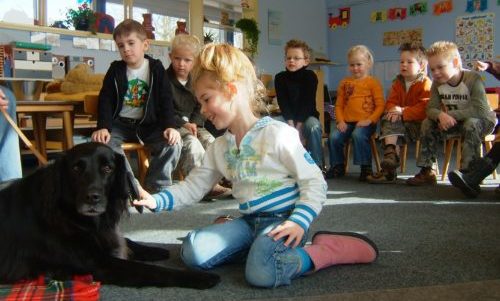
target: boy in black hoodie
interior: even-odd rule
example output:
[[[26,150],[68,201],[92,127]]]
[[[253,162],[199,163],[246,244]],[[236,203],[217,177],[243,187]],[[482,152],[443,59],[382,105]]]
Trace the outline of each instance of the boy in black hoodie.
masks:
[[[113,36],[122,60],[112,62],[106,74],[99,97],[97,130],[92,133],[92,140],[110,145],[116,152],[124,154],[121,146],[123,142],[139,142],[145,145],[151,153],[150,164],[144,184],[146,189],[153,192],[159,191],[172,184],[171,174],[177,164],[182,148],[182,144],[179,133],[175,128],[172,91],[162,62],[144,54],[149,46],[145,29],[139,22],[129,19],[122,22],[115,28]],[[131,166],[127,161],[127,169],[131,172]]]
[[[285,47],[285,63],[286,71],[279,72],[275,77],[275,87],[277,95],[277,99],[282,116],[278,119],[287,122],[290,126],[294,127],[298,130],[300,138],[306,149],[320,169],[323,170],[322,133],[322,128],[319,119],[319,114],[316,108],[316,92],[318,81],[314,72],[310,70],[306,69],[310,60],[310,48],[305,42],[298,40],[289,40]]]

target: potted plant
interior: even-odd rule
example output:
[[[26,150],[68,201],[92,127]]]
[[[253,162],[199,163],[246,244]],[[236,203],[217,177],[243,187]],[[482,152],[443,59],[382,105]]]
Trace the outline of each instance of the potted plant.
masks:
[[[204,44],[206,44],[214,42],[215,38],[215,33],[210,31],[207,31],[204,35]]]
[[[66,15],[66,21],[65,21],[68,25],[72,25],[77,30],[81,30],[86,31],[94,28],[96,17],[93,10],[89,7],[87,3],[84,3],[76,9],[69,9]]]
[[[248,46],[245,50],[249,53],[252,59],[258,50],[258,44],[260,31],[258,28],[257,22],[253,19],[245,18],[241,18],[235,23],[235,27],[240,29],[243,33]]]

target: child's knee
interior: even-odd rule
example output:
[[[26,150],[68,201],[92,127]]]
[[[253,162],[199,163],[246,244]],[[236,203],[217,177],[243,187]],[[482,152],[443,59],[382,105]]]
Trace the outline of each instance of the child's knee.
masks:
[[[206,269],[211,268],[206,265],[206,261],[203,257],[199,252],[198,248],[196,248],[196,231],[191,231],[187,236],[182,243],[180,255],[184,263],[188,266],[193,268]]]
[[[245,276],[248,283],[253,286],[270,288],[276,286],[276,269],[273,255],[275,243],[274,245],[272,238],[265,236],[261,236],[256,239],[248,255],[245,272]]]

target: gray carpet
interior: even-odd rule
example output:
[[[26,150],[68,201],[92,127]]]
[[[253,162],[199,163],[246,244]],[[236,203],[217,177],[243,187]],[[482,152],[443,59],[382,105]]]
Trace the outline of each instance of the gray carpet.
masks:
[[[328,200],[318,220],[313,224],[312,232],[319,230],[354,231],[366,234],[378,244],[380,251],[379,259],[375,263],[368,265],[337,266],[294,281],[292,286],[273,289],[255,289],[245,283],[243,265],[235,264],[214,269],[222,278],[222,282],[213,289],[201,291],[177,288],[123,288],[104,285],[101,292],[102,300],[250,300],[254,299],[303,300],[431,300],[430,296],[444,296],[435,300],[496,300],[500,293],[499,282],[489,280],[500,280],[500,197],[493,193],[499,181],[488,179],[479,198],[474,200],[465,199],[460,192],[445,181],[431,187],[409,187],[401,180],[398,184],[374,185],[358,182],[356,168],[351,168],[351,172],[346,177],[329,181]],[[216,216],[223,214],[237,215],[235,200],[222,200],[211,203],[200,203],[193,207],[173,213],[154,214],[150,213],[140,215],[132,211],[131,215],[122,222],[122,229],[126,236],[136,240],[162,244],[171,251],[171,259],[157,264],[180,268],[184,267],[178,256],[180,245],[178,238],[184,236],[189,230],[211,223]],[[463,291],[468,291],[469,283],[490,284],[485,287],[494,291],[485,293],[478,298],[476,294],[457,294],[457,287],[463,287]],[[414,161],[408,161],[408,174],[404,178],[415,172]],[[436,293],[436,286],[440,292],[449,292],[441,295]]]

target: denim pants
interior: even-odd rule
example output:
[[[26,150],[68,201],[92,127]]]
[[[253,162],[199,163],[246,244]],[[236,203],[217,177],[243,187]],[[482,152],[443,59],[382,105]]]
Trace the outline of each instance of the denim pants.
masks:
[[[0,163],[0,182],[2,182],[22,177],[22,168],[20,156],[19,139],[18,135],[2,115],[0,118]],[[16,99],[12,91],[4,87],[0,86],[9,102],[7,113],[16,122]]]
[[[245,276],[248,283],[254,286],[270,288],[290,284],[291,280],[300,276],[299,270],[302,265],[299,253],[296,249],[284,246],[284,239],[275,241],[266,234],[289,216],[273,216],[261,217],[253,215],[247,215],[222,224],[215,224],[190,232],[182,243],[181,256],[186,265],[191,267],[205,269],[210,269],[221,264],[239,262],[246,259]],[[305,234],[299,246],[303,246],[308,238]]]
[[[364,127],[356,127],[356,122],[348,122],[346,132],[340,132],[337,128],[335,123],[331,123],[331,130],[328,142],[330,166],[343,165],[345,161],[344,154],[345,144],[348,143],[348,139],[351,138],[353,145],[353,165],[372,165],[372,156],[370,144],[370,138],[376,129],[376,125],[371,125]]]
[[[162,190],[168,186],[172,185],[172,173],[176,166],[180,156],[182,148],[182,142],[172,145],[168,145],[166,140],[163,136],[163,130],[158,129],[142,139],[142,141],[151,154],[150,158],[149,167],[146,174],[145,183],[145,188],[151,191],[157,191]],[[136,125],[125,123],[119,120],[114,120],[112,127],[111,137],[109,145],[115,152],[125,155],[121,146],[123,142],[140,142],[136,132]],[[132,172],[132,169],[127,159],[126,164],[127,171]]]
[[[310,116],[305,121],[303,126],[302,135],[306,141],[305,149],[308,151],[315,162],[320,168],[322,171],[323,167],[323,160],[322,137],[322,129],[320,121],[316,117]],[[273,118],[286,123],[288,122],[281,116],[277,116]]]

